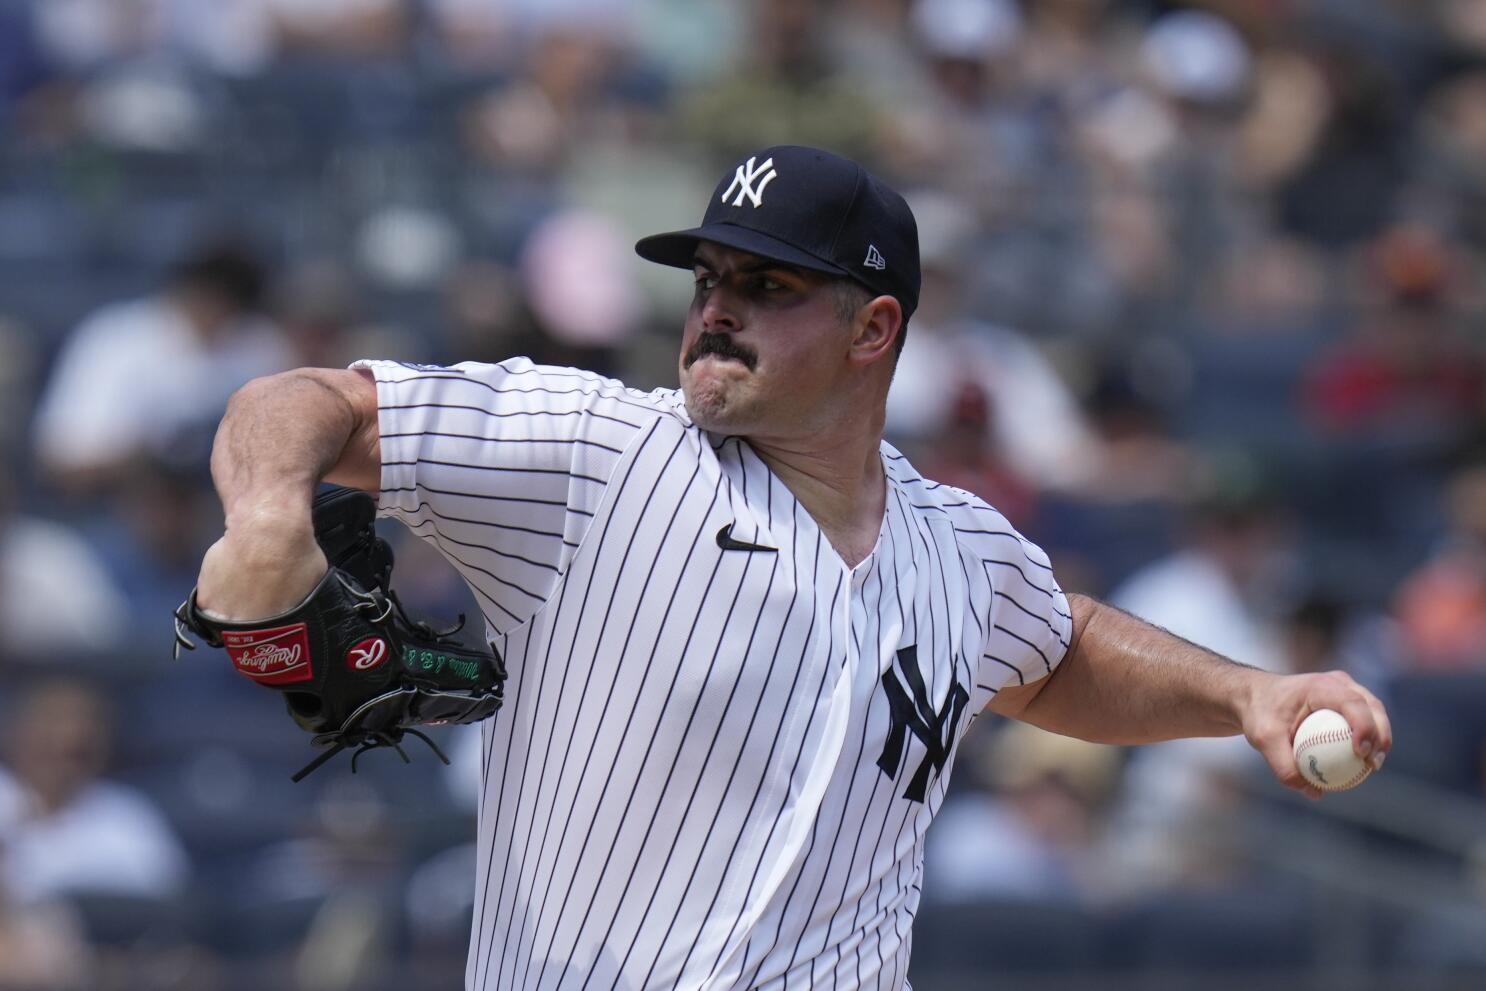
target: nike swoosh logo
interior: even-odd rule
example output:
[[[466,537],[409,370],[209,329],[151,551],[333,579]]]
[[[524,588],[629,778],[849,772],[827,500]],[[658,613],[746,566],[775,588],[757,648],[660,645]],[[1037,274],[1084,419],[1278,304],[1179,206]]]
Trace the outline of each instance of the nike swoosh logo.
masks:
[[[777,548],[763,545],[739,541],[733,538],[731,534],[734,524],[729,523],[718,531],[716,538],[718,546],[724,551],[733,550],[739,550],[747,552],[777,552]]]

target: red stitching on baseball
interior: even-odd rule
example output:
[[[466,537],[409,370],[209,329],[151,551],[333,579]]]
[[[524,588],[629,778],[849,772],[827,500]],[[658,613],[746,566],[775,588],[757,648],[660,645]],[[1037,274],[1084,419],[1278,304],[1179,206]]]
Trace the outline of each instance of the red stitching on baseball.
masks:
[[[1303,753],[1312,747],[1323,743],[1342,742],[1349,739],[1351,735],[1350,729],[1345,731],[1339,730],[1331,730],[1316,736],[1308,737],[1300,746],[1298,752]]]

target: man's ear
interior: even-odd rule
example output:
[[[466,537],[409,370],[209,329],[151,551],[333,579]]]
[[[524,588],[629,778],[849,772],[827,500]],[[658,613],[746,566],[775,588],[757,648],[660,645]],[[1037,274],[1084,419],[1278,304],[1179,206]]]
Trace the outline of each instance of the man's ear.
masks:
[[[894,350],[894,344],[903,322],[902,308],[896,298],[888,295],[880,295],[867,302],[858,310],[853,323],[853,336],[850,349],[852,359],[864,365],[873,363],[891,355]]]

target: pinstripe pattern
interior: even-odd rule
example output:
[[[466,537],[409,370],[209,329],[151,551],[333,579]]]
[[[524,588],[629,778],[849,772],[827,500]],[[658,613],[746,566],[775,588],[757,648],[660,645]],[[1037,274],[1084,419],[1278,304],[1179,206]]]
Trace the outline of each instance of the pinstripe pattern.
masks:
[[[924,833],[944,797],[954,745],[1002,684],[1035,682],[1061,660],[1072,624],[1046,557],[975,496],[921,479],[900,454],[883,444],[889,501],[876,550],[849,570],[787,489],[745,442],[696,430],[674,391],[642,394],[591,374],[512,361],[434,369],[375,361],[383,460],[381,509],[439,548],[473,587],[510,672],[505,710],[484,726],[484,799],[480,810],[476,905],[466,980],[469,989],[903,988],[921,882]],[[722,550],[716,534],[730,524],[732,539],[776,551]],[[928,781],[922,794],[905,797],[915,771]],[[970,698],[962,719],[951,705],[959,690]]]

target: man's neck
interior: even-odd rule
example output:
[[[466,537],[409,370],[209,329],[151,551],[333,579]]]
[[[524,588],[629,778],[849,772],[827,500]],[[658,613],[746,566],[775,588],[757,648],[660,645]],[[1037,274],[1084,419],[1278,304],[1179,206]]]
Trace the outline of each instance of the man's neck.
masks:
[[[854,566],[871,554],[879,534],[886,501],[886,482],[880,454],[880,428],[864,433],[857,429],[852,437],[836,443],[821,443],[815,438],[808,447],[761,438],[748,438],[751,446],[806,510],[849,568]]]

